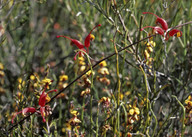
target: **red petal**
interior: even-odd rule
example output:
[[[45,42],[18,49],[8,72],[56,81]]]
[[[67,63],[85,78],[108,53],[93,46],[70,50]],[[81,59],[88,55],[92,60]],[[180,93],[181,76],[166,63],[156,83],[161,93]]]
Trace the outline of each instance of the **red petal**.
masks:
[[[100,24],[98,25],[93,28],[85,39],[84,44],[86,48],[87,46],[87,49],[90,45],[90,37],[91,39],[90,35],[94,29],[102,25]]]
[[[53,89],[55,90],[51,90],[46,93],[48,94],[52,92],[57,92],[57,89]]]
[[[80,51],[78,51],[75,55],[73,59],[76,60],[76,57],[77,55],[82,56],[84,55],[84,53]],[[83,48],[80,50],[83,50],[85,52],[87,51]]]
[[[161,28],[157,26],[155,27],[149,26],[148,26],[141,28],[140,32],[141,31],[142,31],[146,28],[152,28],[154,32],[156,32],[160,35],[164,35],[164,30]]]
[[[32,112],[30,113],[35,113],[36,111],[36,109],[32,107],[27,107],[29,108],[24,108],[22,111],[18,112],[14,115],[12,119],[12,123],[13,123],[16,116],[21,113],[24,115],[27,113]]]
[[[176,34],[177,37],[181,37],[182,36],[182,32],[181,31],[176,29],[172,29],[169,33],[170,36],[175,36]]]
[[[45,108],[44,107],[40,107],[41,117],[42,115],[43,121],[44,122],[46,122],[44,115],[45,115]]]
[[[43,92],[40,96],[39,101],[39,105],[42,107],[44,107],[46,103],[46,100],[47,94],[44,90]]]
[[[60,35],[55,37],[58,37],[56,38],[64,37],[70,40],[71,40],[72,43],[76,45],[79,49],[84,48],[84,45],[79,41],[75,39],[72,39],[66,36]]]
[[[156,16],[157,20],[156,18],[156,22],[157,24],[160,23],[162,27],[162,29],[166,31],[168,29],[168,25],[166,21],[162,18],[161,18],[155,14],[150,12],[143,12],[143,14],[151,14],[155,16]]]

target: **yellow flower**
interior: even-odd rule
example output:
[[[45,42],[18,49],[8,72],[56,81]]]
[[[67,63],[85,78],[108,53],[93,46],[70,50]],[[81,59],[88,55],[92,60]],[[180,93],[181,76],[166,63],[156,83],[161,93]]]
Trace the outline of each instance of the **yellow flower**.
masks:
[[[22,78],[19,77],[17,81],[18,81],[20,85],[22,82]]]
[[[102,128],[103,132],[105,132],[112,129],[110,125],[106,124],[108,125],[104,125]]]
[[[105,60],[99,63],[100,67],[106,67],[107,65],[106,61]]]
[[[151,42],[147,42],[147,46],[150,46],[155,47],[156,45],[157,44],[153,41],[149,41]]]
[[[85,60],[84,57],[80,56],[78,58],[79,61],[84,61]]]
[[[80,67],[80,72],[81,72],[85,71],[86,67],[86,65],[85,67],[84,65]]]
[[[34,74],[30,75],[30,78],[32,81],[39,80],[39,75],[35,72]]]
[[[190,94],[187,99],[186,98],[185,102],[188,106],[192,107],[192,96]]]
[[[75,116],[69,120],[68,123],[71,125],[75,126],[80,123],[82,122],[76,117],[78,116]]]
[[[53,84],[52,83],[52,80],[47,78],[43,79],[41,82],[45,87],[46,85],[48,90],[49,89],[49,85]]]
[[[88,77],[92,75],[93,74],[94,76],[95,72],[90,70],[86,73],[87,77]]]
[[[95,36],[92,34],[90,34],[90,39],[91,41],[95,39]]]
[[[136,114],[140,114],[140,112],[139,108],[135,107],[134,106],[134,111]]]
[[[80,60],[79,63],[80,66],[86,65],[86,63],[85,62]]]
[[[105,67],[103,67],[99,69],[98,72],[100,74],[105,75],[109,75],[109,72],[107,68]]]
[[[34,75],[30,75],[30,78],[33,82],[35,80],[35,76]]]
[[[135,111],[133,110],[135,109],[130,109],[129,112],[130,115],[133,115]]]
[[[67,87],[68,83],[64,83],[64,84],[61,82],[59,82],[58,85],[59,90],[61,90]]]
[[[79,112],[75,110],[73,110],[69,112],[74,116],[80,115],[79,114]]]
[[[25,98],[24,97],[21,92],[17,92],[17,96],[19,99],[19,101],[21,101]]]
[[[139,107],[138,109],[136,106],[128,105],[127,107],[129,110],[128,115],[129,113],[128,118],[128,122],[131,124],[135,123],[134,122],[139,120],[139,116],[138,116],[140,113]]]
[[[147,50],[149,53],[153,52],[153,49],[150,45],[148,48],[147,46]]]
[[[18,83],[18,89],[21,90],[25,85],[25,81],[23,81],[23,79],[19,77],[17,81],[18,81],[19,85]]]
[[[67,80],[68,80],[68,76],[66,75],[60,75],[59,77],[59,81],[63,82]]]
[[[90,94],[91,90],[88,88],[85,89],[87,90],[82,91],[80,95],[80,96],[84,96]]]
[[[103,102],[108,101],[110,102],[110,98],[106,97],[102,97],[99,101],[99,103]]]
[[[147,59],[151,56],[150,55],[146,49],[144,52],[145,59]]]
[[[102,97],[98,102],[102,104],[104,108],[105,107],[108,108],[109,107],[111,102],[110,103],[110,98],[108,97]]]
[[[98,75],[97,78],[98,81],[107,85],[110,85],[110,80],[108,78],[104,77],[100,78]]]
[[[85,87],[86,85],[87,87],[91,85],[91,83],[90,79],[86,78],[82,79],[84,80]]]

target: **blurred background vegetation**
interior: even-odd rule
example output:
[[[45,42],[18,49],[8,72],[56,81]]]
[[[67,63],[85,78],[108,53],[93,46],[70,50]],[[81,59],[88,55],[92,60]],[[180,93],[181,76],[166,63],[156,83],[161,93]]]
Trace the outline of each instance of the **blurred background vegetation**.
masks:
[[[38,98],[43,88],[31,89],[30,84],[34,84],[30,78],[34,74],[40,81],[46,78],[53,79],[51,89],[63,90],[59,86],[59,76],[66,74],[69,79],[64,83],[71,83],[80,73],[78,61],[72,60],[75,54],[74,50],[78,49],[74,46],[70,46],[70,40],[63,38],[56,38],[57,35],[65,35],[83,42],[85,38],[94,26],[100,24],[102,25],[92,32],[96,39],[90,43],[89,54],[92,64],[94,64],[101,59],[115,52],[114,45],[119,49],[148,36],[147,33],[140,32],[140,27],[149,26],[155,26],[155,16],[151,15],[143,15],[142,12],[152,12],[165,19],[170,28],[192,20],[192,3],[186,0],[162,0],[158,1],[152,0],[0,0],[0,113],[0,136],[37,136],[41,135],[47,136],[51,135],[60,136],[85,136],[83,135],[95,136],[192,136],[191,121],[191,107],[186,100],[190,100],[190,95],[192,91],[192,82],[191,78],[192,64],[192,25],[190,24],[177,28],[182,31],[182,37],[171,37],[165,44],[159,35],[152,38],[156,45],[150,55],[153,59],[151,75],[145,62],[144,51],[147,40],[141,42],[128,49],[123,51],[118,54],[118,60],[116,55],[109,58],[106,61],[109,74],[103,75],[108,79],[108,83],[101,81],[102,75],[97,71],[101,68],[101,65],[94,68],[95,74],[92,81],[91,94],[83,97],[80,94],[85,88],[79,80],[64,91],[62,95],[49,104],[53,108],[53,113],[49,119],[49,126],[42,122],[42,119],[33,115],[22,123],[10,130],[13,125],[11,119],[14,113],[30,106],[38,106]],[[80,113],[77,117],[81,120],[81,123],[67,125],[73,116],[72,110],[76,110]],[[91,67],[86,57],[85,57],[86,68]],[[21,120],[23,116],[19,115],[15,121]],[[152,33],[151,29],[146,29],[147,32]],[[109,98],[110,100],[101,99],[103,97]],[[136,55],[140,57],[140,61],[137,60]],[[117,103],[118,98],[120,98],[120,104]],[[116,110],[120,110],[120,114],[118,115]],[[140,66],[145,70],[142,73]],[[54,95],[56,93],[51,93],[50,97]],[[134,109],[133,115],[130,110]],[[129,122],[132,117],[133,123]],[[91,122],[89,118],[94,118]],[[136,54],[136,48],[139,48]]]

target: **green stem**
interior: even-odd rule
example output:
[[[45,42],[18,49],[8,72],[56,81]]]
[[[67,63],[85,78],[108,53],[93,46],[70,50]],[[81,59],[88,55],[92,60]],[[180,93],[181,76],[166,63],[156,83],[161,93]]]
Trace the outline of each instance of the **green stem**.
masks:
[[[148,97],[149,99],[149,93],[148,82],[147,77],[141,65],[140,68],[144,76],[144,79],[147,93],[146,94],[146,98],[147,102],[146,106],[147,118],[144,129],[143,133],[145,133],[146,130],[148,125],[149,125],[149,112],[148,114],[149,110],[149,102]]]
[[[126,137],[127,135],[127,126],[126,128],[127,124],[127,111],[123,103],[122,106],[122,107],[124,111],[125,119],[125,135],[124,136]]]
[[[149,103],[150,105],[149,104],[150,110],[155,120],[155,125],[152,135],[152,137],[154,137],[156,131],[157,125],[158,122],[156,117],[151,107],[151,103]]]
[[[100,104],[99,102],[97,108],[96,121],[96,137],[98,137],[99,127],[98,121],[99,119],[99,108]]]
[[[89,137],[92,137],[92,124],[93,120],[92,113],[92,105],[93,95],[91,93],[90,102],[90,124],[89,133]]]
[[[82,107],[81,116],[82,127],[83,127],[82,131],[84,134],[85,129],[84,124],[84,113],[85,101],[85,97],[83,97]]]
[[[185,136],[184,135],[185,127],[184,119],[185,121],[185,107],[183,105],[178,99],[175,95],[172,95],[172,97],[176,99],[176,100],[182,108],[183,110],[183,114],[182,127],[181,137]]]
[[[118,51],[116,46],[115,39],[116,33],[115,33],[113,42],[116,55],[116,72],[118,81],[118,85],[117,100],[117,107],[119,108],[120,103],[120,95],[121,95],[120,91],[121,83],[119,73],[119,60]],[[120,109],[119,109],[117,111],[117,134],[119,137],[120,129]]]

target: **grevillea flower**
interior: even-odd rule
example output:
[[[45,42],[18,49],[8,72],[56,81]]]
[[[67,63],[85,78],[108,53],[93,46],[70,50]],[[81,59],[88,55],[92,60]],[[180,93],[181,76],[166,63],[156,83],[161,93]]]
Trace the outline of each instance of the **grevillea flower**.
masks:
[[[94,40],[95,38],[95,36],[91,34],[94,29],[102,25],[100,24],[96,26],[95,26],[86,37],[84,43],[84,45],[79,41],[75,39],[73,39],[69,37],[61,35],[56,36],[57,38],[64,37],[72,41],[70,42],[75,45],[81,50],[85,52],[89,53],[88,49],[90,45],[90,41]],[[76,57],[79,53],[80,56],[85,54],[80,51],[78,52],[77,52],[74,58],[75,61],[76,59]],[[85,46],[87,48],[87,52],[85,48]]]
[[[23,110],[16,113],[14,115],[12,119],[12,123],[14,123],[14,120],[17,115],[21,113],[25,116],[26,113],[31,113],[29,112],[34,113],[36,112],[36,109],[32,107],[26,107],[28,108],[24,108]]]
[[[166,39],[164,40],[167,40],[171,37],[176,36],[177,37],[181,37],[182,36],[182,32],[181,31],[176,29],[172,29],[171,32],[170,30],[168,34],[166,34]]]
[[[84,45],[87,49],[87,51],[90,45],[90,41],[95,39],[94,35],[91,34],[94,29],[102,25],[100,24],[96,26],[90,31],[90,32],[85,39],[84,44]]]
[[[157,20],[156,18],[156,24],[161,24],[161,27],[157,26],[156,27],[148,26],[141,28],[140,32],[141,31],[142,31],[146,28],[152,28],[153,30],[153,32],[158,33],[160,35],[164,36],[164,40],[168,40],[169,38],[174,36],[179,37],[183,36],[182,35],[182,32],[180,30],[174,29],[168,29],[168,25],[166,21],[155,14],[150,12],[143,12],[143,14],[151,14],[155,16],[156,16]]]
[[[156,16],[157,20],[156,18],[156,24],[161,24],[162,28],[162,29],[166,31],[168,29],[168,25],[166,21],[155,14],[150,12],[143,12],[143,14],[151,14],[155,16]]]
[[[35,108],[33,107],[29,107],[25,108],[21,111],[16,113],[13,117],[12,119],[12,123],[14,123],[14,120],[17,115],[21,113],[25,116],[26,113],[33,113],[37,112],[40,113],[43,119],[43,122],[47,121],[45,119],[46,111],[45,106],[46,108],[46,103],[50,101],[51,98],[48,96],[48,93],[52,92],[56,92],[58,90],[54,89],[56,90],[51,90],[46,93],[45,90],[46,90],[46,86],[45,88],[41,95],[40,96],[39,100],[40,112]]]

